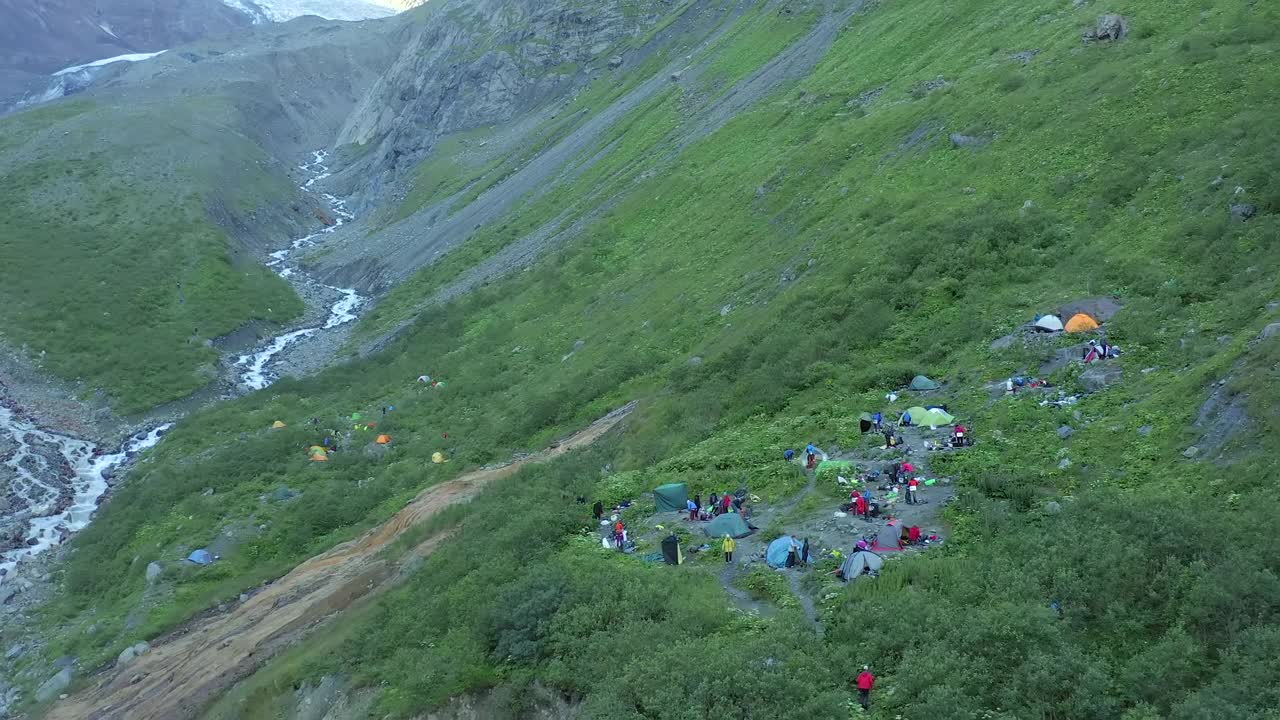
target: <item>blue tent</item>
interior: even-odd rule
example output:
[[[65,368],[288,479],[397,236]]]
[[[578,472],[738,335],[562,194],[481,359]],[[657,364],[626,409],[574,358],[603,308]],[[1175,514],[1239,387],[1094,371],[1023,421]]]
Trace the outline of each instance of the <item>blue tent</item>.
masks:
[[[783,535],[771,542],[767,548],[766,557],[766,561],[769,566],[775,568],[781,568],[785,567],[789,552],[792,544],[801,544],[788,535]]]
[[[187,560],[199,565],[207,565],[213,562],[214,558],[208,550],[202,548],[194,551],[188,556]]]

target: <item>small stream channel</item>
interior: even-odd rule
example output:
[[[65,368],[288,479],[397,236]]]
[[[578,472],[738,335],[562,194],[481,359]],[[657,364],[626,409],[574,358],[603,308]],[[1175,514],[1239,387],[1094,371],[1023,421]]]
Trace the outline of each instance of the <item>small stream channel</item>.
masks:
[[[323,289],[337,294],[337,300],[330,306],[328,317],[322,325],[297,329],[273,338],[253,353],[239,356],[235,364],[239,374],[239,384],[254,391],[269,386],[278,376],[271,371],[271,365],[280,353],[297,341],[322,331],[332,329],[355,320],[358,316],[356,311],[367,301],[353,289],[329,286],[308,277],[298,268],[288,263],[289,256],[296,251],[316,246],[325,235],[332,233],[355,217],[346,208],[346,202],[326,192],[323,196],[335,221],[320,231],[294,240],[287,248],[271,253],[267,265],[289,282]],[[311,176],[301,186],[302,191],[311,192],[314,184],[332,175],[326,163],[328,156],[323,150],[312,153],[312,161],[298,167]]]

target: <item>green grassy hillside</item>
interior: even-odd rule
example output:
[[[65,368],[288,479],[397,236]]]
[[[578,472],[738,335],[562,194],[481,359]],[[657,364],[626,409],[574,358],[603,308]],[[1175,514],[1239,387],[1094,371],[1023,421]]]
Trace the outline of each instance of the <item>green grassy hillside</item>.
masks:
[[[204,343],[254,320],[281,324],[300,313],[303,305],[287,284],[243,251],[236,257],[226,231],[211,221],[212,212],[241,217],[287,200],[292,192],[286,178],[271,176],[266,155],[248,140],[227,130],[235,121],[234,110],[213,98],[173,103],[110,107],[79,100],[10,116],[0,122],[0,191],[7,200],[0,209],[0,300],[7,310],[0,316],[2,337],[63,378],[83,380],[87,392],[102,389],[121,413],[137,412],[189,394],[216,377],[218,352]]]
[[[809,77],[678,153],[682,92],[674,87],[637,111],[600,167],[582,178],[579,195],[609,205],[571,244],[520,273],[421,315],[412,330],[378,355],[226,404],[181,423],[77,541],[66,571],[67,595],[46,620],[67,630],[48,652],[101,660],[388,516],[418,490],[468,468],[538,446],[634,398],[643,403],[624,433],[590,450],[520,474],[449,517],[458,533],[403,586],[316,648],[267,667],[236,712],[272,715],[301,683],[329,672],[379,692],[377,712],[412,718],[462,693],[487,691],[514,718],[546,687],[577,704],[585,718],[849,718],[856,668],[872,662],[881,678],[872,718],[1271,718],[1280,646],[1280,551],[1271,532],[1280,423],[1280,342],[1258,332],[1279,319],[1280,127],[1280,12],[1264,4],[1230,0],[1119,2],[1106,8],[1130,17],[1131,35],[1118,42],[1082,42],[1103,8],[1052,1],[939,3],[897,0],[867,4]],[[575,496],[623,500],[677,478],[705,491],[743,480],[768,503],[804,483],[780,461],[782,447],[858,443],[851,420],[919,372],[947,381],[942,400],[977,431],[978,447],[933,461],[960,489],[944,515],[953,535],[943,547],[891,565],[877,581],[840,586],[810,581],[827,632],[819,638],[792,607],[766,620],[736,612],[706,567],[664,568],[598,549]],[[1069,299],[1114,294],[1125,306],[1105,331],[1124,351],[1121,382],[1063,409],[991,394],[986,384],[1026,372],[1070,342],[992,350],[990,342]],[[404,288],[366,322],[375,330],[457,275],[575,199],[550,192]],[[183,573],[163,603],[144,593],[146,562],[202,545],[247,517],[261,527],[210,569]],[[350,415],[396,406],[377,426],[396,440],[386,456],[362,452],[373,437],[355,432],[334,463],[308,463],[304,448]],[[1211,393],[1241,420],[1218,425],[1200,408]],[[1051,375],[1067,391],[1081,390],[1078,366]],[[413,380],[423,372],[447,381],[443,391],[424,391]],[[755,46],[769,26],[755,26],[732,37]],[[268,499],[280,485],[303,491],[288,504]],[[125,617],[145,599],[145,621],[125,631]],[[445,447],[455,461],[433,466],[430,453]],[[729,65],[765,61],[739,52]]]

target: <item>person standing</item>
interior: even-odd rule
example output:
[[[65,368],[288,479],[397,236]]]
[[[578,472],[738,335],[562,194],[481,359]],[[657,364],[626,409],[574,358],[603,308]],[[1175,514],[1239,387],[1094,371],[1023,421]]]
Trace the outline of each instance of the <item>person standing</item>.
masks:
[[[857,677],[856,682],[859,698],[859,702],[864,712],[869,711],[870,703],[870,693],[874,686],[875,678],[867,665],[864,665],[862,671]]]
[[[623,550],[625,535],[625,526],[619,519],[614,526],[614,534],[615,544],[619,552]]]
[[[812,443],[808,443],[805,449],[806,455],[806,470],[811,470],[815,468],[818,450]]]
[[[917,478],[912,477],[908,480],[907,487],[907,504],[919,504],[918,491],[919,482]]]
[[[695,494],[693,502],[694,502],[695,508],[700,516],[702,507],[702,501],[701,497],[700,492]]]
[[[868,504],[865,498],[859,493],[855,491],[853,496],[854,510],[856,515],[866,519],[868,507]]]
[[[603,513],[603,506],[602,501],[597,500],[594,504],[592,510],[595,521],[598,523],[601,521]]]
[[[722,545],[722,549],[724,553],[726,563],[731,563],[733,554],[736,549],[736,541],[732,538],[730,534],[726,533],[723,538]]]
[[[873,416],[873,426],[874,430],[878,432],[882,430],[883,424],[883,418],[882,413],[878,411]]]

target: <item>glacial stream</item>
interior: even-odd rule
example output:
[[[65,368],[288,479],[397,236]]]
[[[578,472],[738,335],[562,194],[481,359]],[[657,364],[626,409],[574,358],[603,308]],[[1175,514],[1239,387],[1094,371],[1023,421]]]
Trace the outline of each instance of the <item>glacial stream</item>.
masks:
[[[321,325],[299,329],[275,337],[253,353],[240,356],[234,365],[240,369],[240,384],[250,389],[262,389],[271,384],[278,377],[270,371],[271,362],[289,346],[299,340],[353,321],[357,318],[356,312],[365,301],[354,289],[328,286],[304,275],[301,270],[286,263],[289,256],[294,251],[318,245],[318,239],[336,230],[355,217],[346,209],[344,201],[326,192],[323,196],[333,216],[334,223],[318,232],[294,240],[289,247],[271,254],[267,265],[288,281],[326,289],[340,295],[331,306],[327,320]],[[300,188],[309,193],[316,183],[330,176],[329,168],[325,165],[328,155],[323,151],[314,151],[312,161],[299,167],[310,176]]]
[[[8,407],[0,405],[0,462],[8,469],[0,471],[11,478],[2,498],[7,508],[0,518],[0,526],[16,526],[22,528],[0,552],[0,584],[10,575],[18,563],[60,544],[88,525],[103,496],[111,485],[113,474],[138,453],[157,444],[170,424],[161,425],[131,438],[115,453],[102,452],[91,442],[43,430]]]

